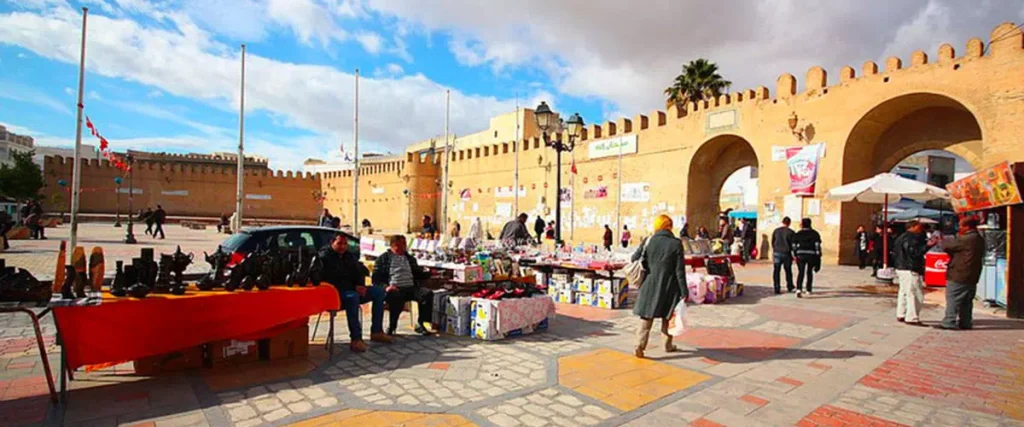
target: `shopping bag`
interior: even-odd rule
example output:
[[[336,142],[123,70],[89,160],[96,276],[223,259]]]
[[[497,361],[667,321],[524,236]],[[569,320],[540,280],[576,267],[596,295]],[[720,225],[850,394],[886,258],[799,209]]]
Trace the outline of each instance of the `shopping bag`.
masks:
[[[635,261],[633,261],[626,265],[622,270],[627,280],[634,288],[639,289],[641,285],[642,285],[647,273],[643,266],[643,262],[646,251],[646,248],[649,238],[642,243],[641,254],[639,258]]]
[[[675,337],[681,336],[685,332],[687,328],[686,309],[686,305],[684,301],[680,301],[676,306],[673,316],[674,320],[673,325],[670,329],[669,334]]]

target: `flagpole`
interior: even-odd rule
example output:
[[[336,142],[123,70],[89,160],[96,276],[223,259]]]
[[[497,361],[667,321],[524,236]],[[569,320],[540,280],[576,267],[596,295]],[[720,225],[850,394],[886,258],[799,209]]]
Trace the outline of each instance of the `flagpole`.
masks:
[[[575,223],[575,215],[574,210],[577,193],[575,190],[575,178],[576,174],[575,169],[575,150],[570,153],[572,153],[572,166],[570,169],[570,186],[571,190],[570,201],[570,240],[574,240]]]
[[[358,233],[360,224],[359,219],[359,212],[358,208],[360,164],[359,157],[359,139],[358,130],[359,114],[358,110],[359,104],[359,70],[357,67],[354,74],[355,80],[354,105],[353,129],[354,149],[353,196],[353,211],[352,226],[353,232]]]
[[[448,196],[449,190],[448,186],[449,180],[450,138],[449,140],[450,120],[450,88],[446,92],[445,127],[445,155],[444,170],[442,188],[442,215],[440,227],[443,227],[443,230],[447,230],[448,224]]]
[[[618,182],[616,212],[616,227],[621,242],[622,230],[621,219],[622,189],[622,145],[620,142],[619,146],[618,161],[617,172]]]
[[[519,197],[519,170],[518,145],[520,130],[520,113],[518,93],[516,91],[516,102],[515,106],[516,116],[516,125],[514,143],[513,149],[515,161],[514,162],[514,200],[513,215],[518,215],[519,211],[518,203]]]
[[[234,225],[234,232],[240,230],[243,224],[244,192],[244,109],[245,99],[244,95],[245,87],[245,67],[246,45],[242,43],[241,48],[241,68],[240,91],[239,130],[239,137],[237,167],[236,206],[236,222]]]
[[[70,244],[71,248],[67,251],[69,260],[70,260],[77,244],[79,199],[81,182],[81,152],[82,130],[84,107],[83,101],[85,70],[86,38],[87,17],[88,11],[88,7],[83,7],[80,61],[77,104],[76,139],[74,150],[74,160],[72,186],[71,224],[70,235]]]

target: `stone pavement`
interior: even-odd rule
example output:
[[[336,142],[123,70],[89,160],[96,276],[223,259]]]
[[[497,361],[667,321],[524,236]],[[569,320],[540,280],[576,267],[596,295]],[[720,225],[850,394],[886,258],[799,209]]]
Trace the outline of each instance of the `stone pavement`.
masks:
[[[741,280],[749,285],[744,296],[719,305],[689,306],[689,331],[676,342],[683,351],[669,354],[660,349],[654,336],[645,361],[631,356],[637,320],[625,310],[612,311],[563,305],[547,331],[498,342],[483,342],[460,337],[413,337],[404,318],[399,339],[392,345],[373,345],[367,354],[349,353],[344,316],[336,320],[338,342],[334,360],[328,360],[323,345],[326,320],[321,320],[309,357],[154,377],[133,376],[130,363],[91,373],[77,372],[68,404],[50,408],[26,318],[0,315],[0,425],[58,425],[77,426],[434,425],[537,426],[617,425],[844,426],[881,425],[1024,426],[1024,323],[979,313],[975,331],[948,331],[903,325],[894,320],[893,289],[868,283],[865,273],[849,267],[826,267],[816,279],[816,294],[806,299],[771,294],[769,265],[757,264],[736,269]],[[940,307],[928,304],[921,319],[932,325],[941,317]],[[47,319],[44,333],[53,336],[52,322]]]

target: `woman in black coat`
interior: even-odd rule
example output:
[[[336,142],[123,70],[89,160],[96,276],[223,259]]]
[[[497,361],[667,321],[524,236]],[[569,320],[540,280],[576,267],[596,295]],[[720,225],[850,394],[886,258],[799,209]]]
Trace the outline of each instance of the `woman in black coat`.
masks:
[[[672,234],[672,221],[667,215],[660,215],[655,220],[655,234],[642,243],[632,257],[632,261],[641,260],[647,274],[639,290],[636,303],[633,310],[634,314],[641,318],[635,350],[635,357],[643,358],[647,345],[654,318],[662,318],[661,329],[664,340],[664,348],[666,352],[674,352],[678,349],[672,342],[672,336],[668,334],[669,318],[673,315],[676,305],[684,302],[688,292],[685,276],[685,269],[681,241]]]

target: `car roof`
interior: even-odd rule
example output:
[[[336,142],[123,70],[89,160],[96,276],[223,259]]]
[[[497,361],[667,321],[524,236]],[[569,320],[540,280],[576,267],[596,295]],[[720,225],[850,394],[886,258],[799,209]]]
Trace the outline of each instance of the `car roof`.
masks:
[[[358,238],[354,234],[333,228],[316,226],[266,226],[262,227],[246,227],[241,230],[242,232],[251,234],[256,233],[276,233],[294,231],[313,231],[332,232],[345,234],[348,238]]]

